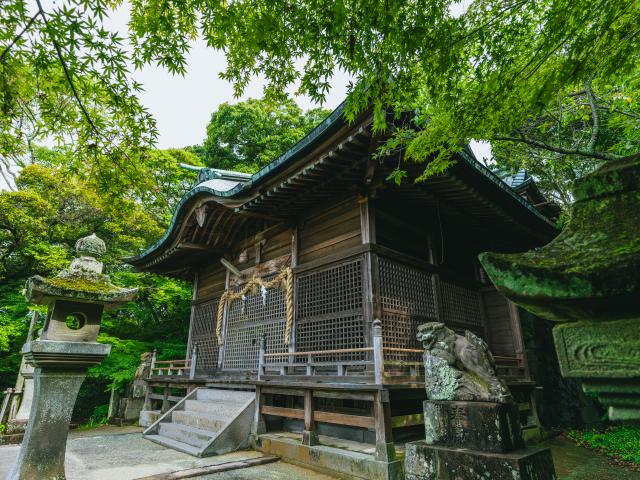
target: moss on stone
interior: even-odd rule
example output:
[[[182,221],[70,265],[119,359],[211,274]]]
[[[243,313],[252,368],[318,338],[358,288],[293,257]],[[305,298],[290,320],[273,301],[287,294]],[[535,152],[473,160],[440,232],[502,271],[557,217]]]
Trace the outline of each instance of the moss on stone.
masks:
[[[635,158],[609,165],[578,181],[575,188],[576,199],[569,223],[559,236],[546,246],[522,254],[480,254],[480,260],[494,283],[501,292],[538,314],[556,320],[599,318],[606,309],[615,318],[622,310],[628,310],[632,298],[640,293],[640,159]],[[597,303],[606,299],[607,309]],[[619,308],[610,309],[612,301]]]
[[[64,278],[56,277],[47,280],[47,283],[52,286],[68,290],[96,293],[109,293],[119,291],[119,288],[113,285],[103,276],[90,278],[82,276]]]

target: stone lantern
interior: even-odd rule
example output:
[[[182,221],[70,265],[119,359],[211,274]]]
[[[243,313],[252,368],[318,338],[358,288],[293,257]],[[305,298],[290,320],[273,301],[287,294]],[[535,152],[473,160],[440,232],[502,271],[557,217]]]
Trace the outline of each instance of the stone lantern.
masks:
[[[640,155],[607,164],[576,182],[574,186],[574,201],[569,222],[557,238],[544,247],[520,254],[482,254],[479,259],[498,290],[513,301],[537,315],[558,322],[553,331],[556,349],[563,376],[580,380],[585,391],[594,394],[607,407],[610,420],[640,420]]]
[[[70,419],[80,387],[86,376],[87,368],[100,363],[109,353],[112,346],[96,342],[103,310],[131,301],[135,296],[137,289],[124,289],[112,285],[108,276],[102,273],[102,263],[95,259],[106,252],[105,243],[94,234],[76,241],[78,257],[73,260],[69,268],[62,271],[54,278],[32,277],[27,280],[25,294],[28,301],[48,306],[48,312],[40,338],[26,343],[23,349],[24,359],[34,367],[34,394],[28,423],[19,455],[8,477],[9,480],[65,479],[64,465],[66,444]]]

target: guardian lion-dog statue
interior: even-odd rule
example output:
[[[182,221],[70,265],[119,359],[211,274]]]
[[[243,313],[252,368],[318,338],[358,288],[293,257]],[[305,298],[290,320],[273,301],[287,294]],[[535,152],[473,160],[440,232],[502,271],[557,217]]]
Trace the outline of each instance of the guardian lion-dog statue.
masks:
[[[504,382],[496,376],[494,359],[486,343],[481,338],[469,331],[463,336],[446,327],[444,323],[436,322],[431,322],[419,326],[417,337],[425,349],[424,357],[425,371],[425,385],[429,400],[480,401],[503,403],[510,403],[512,399],[510,392]]]

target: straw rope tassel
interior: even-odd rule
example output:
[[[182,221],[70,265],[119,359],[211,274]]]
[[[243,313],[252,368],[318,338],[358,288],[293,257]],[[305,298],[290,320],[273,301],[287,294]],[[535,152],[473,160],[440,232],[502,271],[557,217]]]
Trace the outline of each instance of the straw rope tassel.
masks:
[[[255,295],[258,291],[258,287],[262,287],[269,289],[279,287],[285,290],[286,316],[285,334],[284,343],[288,346],[290,339],[291,330],[293,323],[293,276],[291,268],[287,267],[279,272],[278,276],[270,281],[265,281],[258,277],[251,278],[245,285],[241,291],[235,292],[228,290],[224,292],[219,300],[216,319],[216,335],[219,345],[223,345],[222,336],[222,327],[225,305],[231,306],[237,300],[241,298],[248,293]]]

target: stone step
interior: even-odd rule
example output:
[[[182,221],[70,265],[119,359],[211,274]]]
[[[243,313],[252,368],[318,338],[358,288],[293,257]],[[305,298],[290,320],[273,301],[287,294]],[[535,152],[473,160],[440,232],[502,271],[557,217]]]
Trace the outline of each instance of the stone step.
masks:
[[[219,419],[232,419],[237,411],[242,407],[243,403],[239,402],[227,402],[219,401],[215,402],[211,401],[191,400],[186,400],[184,403],[184,411],[204,413]]]
[[[190,426],[174,423],[161,423],[159,426],[159,435],[196,447],[201,448],[207,445],[211,440],[215,433]]]
[[[255,396],[255,392],[251,391],[241,391],[217,389],[201,389],[198,390],[196,399],[206,401],[220,401],[236,403],[244,403]]]
[[[186,425],[212,432],[216,432],[222,429],[230,419],[228,418],[219,418],[203,412],[183,411],[174,411],[172,414],[172,422],[174,423]]]
[[[200,456],[200,448],[166,437],[160,435],[154,434],[156,435],[145,435],[145,438],[165,447],[173,449],[194,456]]]

